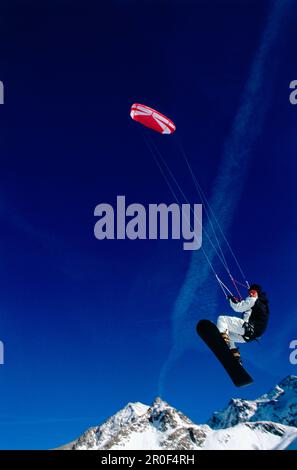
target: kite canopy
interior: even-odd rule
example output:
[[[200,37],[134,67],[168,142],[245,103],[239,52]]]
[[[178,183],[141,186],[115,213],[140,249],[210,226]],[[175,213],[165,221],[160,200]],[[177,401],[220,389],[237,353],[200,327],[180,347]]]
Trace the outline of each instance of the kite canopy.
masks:
[[[173,122],[165,116],[157,111],[143,104],[134,103],[131,108],[130,115],[132,119],[139,122],[145,126],[150,128],[160,133],[165,134],[172,134],[176,128]]]

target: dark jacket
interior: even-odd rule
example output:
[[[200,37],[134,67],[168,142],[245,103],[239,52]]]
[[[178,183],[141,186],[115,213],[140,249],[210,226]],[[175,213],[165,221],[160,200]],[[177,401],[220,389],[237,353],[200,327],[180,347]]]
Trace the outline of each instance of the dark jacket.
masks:
[[[249,319],[249,323],[254,326],[254,333],[256,337],[261,336],[267,328],[270,310],[269,312],[269,303],[267,298],[266,293],[262,292],[259,296],[257,300],[252,308],[252,312]]]

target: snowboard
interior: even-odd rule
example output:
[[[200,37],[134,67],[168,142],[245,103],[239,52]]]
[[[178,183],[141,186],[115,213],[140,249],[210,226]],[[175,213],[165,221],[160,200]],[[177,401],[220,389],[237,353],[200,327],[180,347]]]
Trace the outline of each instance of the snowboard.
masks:
[[[253,382],[252,378],[233,356],[233,355],[228,346],[224,340],[215,324],[208,320],[202,320],[198,322],[196,329],[198,334],[201,338],[211,350],[225,369],[235,386],[240,387],[245,386]]]

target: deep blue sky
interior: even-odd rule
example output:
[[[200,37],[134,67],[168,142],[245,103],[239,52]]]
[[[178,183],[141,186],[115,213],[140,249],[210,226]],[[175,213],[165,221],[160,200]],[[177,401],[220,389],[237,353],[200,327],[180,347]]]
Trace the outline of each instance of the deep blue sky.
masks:
[[[97,241],[93,234],[95,206],[101,202],[115,203],[117,195],[126,194],[127,201],[143,203],[174,202],[135,124],[129,117],[130,105],[136,101],[155,107],[173,119],[192,166],[206,193],[211,195],[225,140],[230,132],[271,5],[271,1],[126,1],[92,2],[63,1],[0,2],[0,77],[5,87],[5,105],[0,107],[1,139],[0,339],[5,343],[5,365],[0,367],[1,398],[0,407],[0,449],[51,448],[72,440],[90,426],[99,424],[131,400],[150,404],[158,393],[159,376],[171,346],[172,310],[192,257],[178,241]],[[289,364],[289,342],[297,337],[295,296],[296,276],[297,147],[296,132],[297,108],[289,104],[289,82],[297,77],[295,60],[297,41],[296,23],[297,7],[292,5],[282,21],[282,29],[271,62],[269,107],[261,134],[256,142],[244,181],[233,181],[237,185],[245,184],[228,236],[250,280],[262,283],[270,296],[272,315],[270,327],[260,346],[253,344],[244,348],[253,359],[247,365],[255,380],[254,386],[243,390],[236,390],[211,355],[198,344],[183,354],[166,377],[163,398],[197,422],[205,422],[213,411],[223,407],[231,396],[254,398],[297,369]],[[177,139],[150,134],[165,155],[192,203],[199,202],[177,148]],[[220,296],[219,313],[228,307]]]

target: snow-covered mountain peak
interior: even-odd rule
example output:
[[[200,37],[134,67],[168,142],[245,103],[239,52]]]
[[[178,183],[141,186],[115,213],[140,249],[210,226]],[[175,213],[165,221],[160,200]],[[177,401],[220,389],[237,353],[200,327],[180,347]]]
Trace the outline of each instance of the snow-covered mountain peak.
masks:
[[[193,422],[187,417],[164,401],[158,396],[154,401],[148,412],[149,414],[149,421],[155,428],[164,432],[173,429],[184,426],[195,426]]]
[[[262,399],[260,398],[267,399],[278,399],[282,394],[287,393],[292,394],[290,393],[296,394],[297,392],[297,376],[291,375],[289,375],[284,379],[277,385],[271,389],[268,393],[263,395],[264,396],[259,398],[260,401]]]
[[[153,402],[151,406],[151,408],[160,407],[160,408],[162,407],[164,408],[169,406],[167,402],[163,401],[160,397],[156,397]]]
[[[121,427],[130,423],[136,420],[140,416],[144,415],[148,411],[149,407],[139,402],[134,403],[130,402],[123,409],[118,412],[112,417],[107,420],[105,424],[111,424],[111,426]]]
[[[207,424],[214,429],[221,429],[236,425],[241,422],[270,421],[287,425],[297,427],[297,376],[288,376],[266,394],[254,400],[232,399],[224,410],[215,412]]]
[[[129,402],[122,411],[123,414],[125,414],[128,420],[134,417],[141,416],[147,412],[149,408],[148,406],[138,402],[132,403],[134,402]]]
[[[199,426],[194,424],[191,420],[158,397],[154,400],[153,404],[149,407],[140,403],[129,403],[121,410],[100,426],[88,429],[78,440],[71,444],[69,448],[78,450],[89,449],[195,449],[199,447],[206,437],[206,432],[210,428],[205,425]]]

